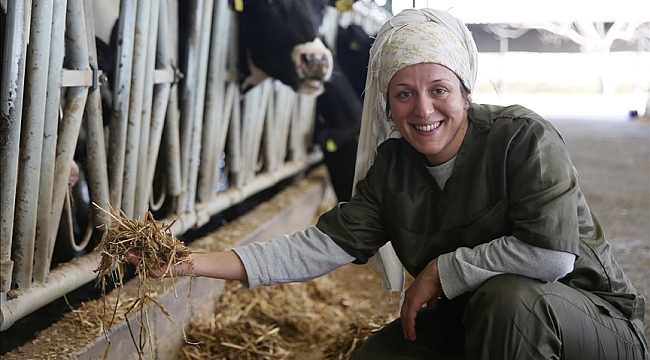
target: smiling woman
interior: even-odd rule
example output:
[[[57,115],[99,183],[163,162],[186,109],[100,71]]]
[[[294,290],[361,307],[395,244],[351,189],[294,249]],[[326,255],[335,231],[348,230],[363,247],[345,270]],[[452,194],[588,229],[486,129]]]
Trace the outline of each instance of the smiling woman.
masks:
[[[577,173],[562,137],[552,123],[520,105],[498,106],[477,104],[470,101],[477,75],[477,50],[471,35],[464,23],[446,12],[430,9],[408,9],[386,22],[378,34],[370,53],[356,173],[357,183],[352,197],[321,216],[315,226],[262,243],[254,243],[228,251],[192,255],[172,269],[185,276],[193,265],[194,275],[240,280],[247,287],[309,281],[350,263],[372,263],[389,288],[402,292],[404,284],[403,268],[415,278],[404,294],[399,318],[371,336],[355,355],[355,359],[647,359],[647,342],[643,334],[644,297],[639,295],[612,256],[603,229],[589,207],[579,185]]]
[[[440,165],[450,160],[457,154],[469,124],[467,113],[469,102],[463,94],[468,92],[454,72],[441,65],[429,63],[411,65],[400,70],[395,74],[390,82],[387,98],[389,116],[393,121],[396,128],[409,143],[425,156],[431,165]]]

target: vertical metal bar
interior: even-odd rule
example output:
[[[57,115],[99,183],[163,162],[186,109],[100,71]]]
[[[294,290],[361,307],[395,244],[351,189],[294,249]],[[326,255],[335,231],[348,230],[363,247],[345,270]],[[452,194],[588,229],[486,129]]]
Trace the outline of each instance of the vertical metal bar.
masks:
[[[34,270],[34,281],[45,282],[48,274],[51,261],[50,248],[50,239],[56,231],[51,225],[51,213],[54,177],[55,154],[60,107],[61,85],[61,70],[63,65],[64,51],[65,15],[67,7],[67,0],[54,0],[53,5],[51,38],[50,47],[50,58],[47,83],[47,92],[41,161],[38,205],[38,215],[36,227],[36,236]]]
[[[190,161],[190,171],[188,185],[188,201],[186,209],[193,212],[196,200],[197,186],[200,158],[202,133],[206,86],[210,39],[213,15],[214,0],[205,0],[202,16],[201,25],[199,56],[199,75],[197,85],[197,99],[195,104],[194,125],[192,132],[192,145]]]
[[[110,202],[114,208],[120,208],[121,204],[123,183],[128,114],[129,101],[131,86],[132,64],[134,40],[136,5],[136,0],[120,0],[120,14],[118,22],[118,51],[113,102],[113,110],[110,121],[108,162],[109,170]]]
[[[159,1],[153,1],[149,9],[150,13],[149,27],[147,31],[148,38],[147,43],[147,51],[145,69],[144,93],[142,103],[142,110],[139,151],[138,158],[137,179],[135,196],[134,200],[134,217],[144,219],[148,200],[149,198],[146,189],[152,185],[145,183],[148,177],[146,172],[148,168],[148,159],[150,136],[152,120],[152,107],[154,87],[154,71],[156,67],[156,44],[158,35],[159,13],[160,4]]]
[[[272,172],[275,149],[278,140],[276,136],[276,93],[275,94],[276,86],[276,80],[272,80],[270,83],[270,90],[268,94],[268,99],[265,114],[265,120],[261,127],[264,129],[265,136],[260,139],[261,154],[265,164],[266,170]]]
[[[89,92],[85,110],[86,120],[86,150],[88,157],[87,172],[86,176],[91,200],[103,209],[108,209],[109,193],[108,167],[107,162],[106,146],[104,134],[104,124],[101,94],[99,89]],[[96,46],[93,4],[93,0],[84,0],[87,41],[91,64],[96,70],[98,67],[98,58]],[[108,220],[104,217],[102,213],[93,207],[90,208],[93,215],[92,220],[94,225],[105,224]],[[50,254],[52,254],[54,247],[54,241],[51,242]]]
[[[5,47],[2,60],[3,64],[2,85],[0,93],[0,109],[2,120],[0,128],[0,160],[2,164],[0,171],[0,228],[1,245],[0,250],[0,289],[3,294],[10,290],[13,267],[11,257],[13,226],[15,210],[15,202],[22,115],[24,82],[26,57],[26,49],[29,24],[25,20],[30,4],[21,0],[9,0],[8,4],[5,40]]]
[[[164,128],[165,146],[167,150],[166,163],[167,170],[166,172],[168,185],[167,190],[170,195],[177,197],[181,195],[184,190],[183,183],[183,176],[181,162],[181,143],[180,126],[179,122],[180,114],[178,94],[179,88],[178,84],[173,84],[171,90],[170,96]],[[178,67],[178,29],[176,25],[178,22],[178,7],[179,5],[177,0],[170,0],[166,8],[168,11],[167,24],[171,30],[168,33],[169,48],[172,49],[169,53],[173,65]]]
[[[16,191],[16,207],[14,219],[14,232],[13,245],[15,254],[14,259],[15,263],[13,284],[16,288],[25,289],[31,287],[34,259],[34,245],[36,233],[36,216],[38,208],[38,193],[40,173],[46,98],[49,61],[52,12],[52,2],[47,0],[38,0],[33,3],[30,39],[30,50],[27,55],[26,67],[31,70],[26,73],[25,90],[26,98],[21,143],[21,151],[19,155],[18,180]]]
[[[159,153],[166,115],[170,98],[171,83],[155,84],[150,128],[149,143],[147,149],[145,176],[142,187],[138,192],[144,202],[141,206],[146,206],[151,195],[154,176]],[[168,24],[170,23],[168,13],[167,4],[163,4],[159,9],[157,28],[158,33],[157,38],[156,68],[173,69],[173,63],[169,48],[173,48],[173,44],[170,40]]]
[[[133,59],[131,79],[131,87],[129,100],[127,132],[125,151],[123,187],[122,192],[121,209],[128,218],[133,218],[134,212],[134,204],[135,192],[137,181],[137,174],[142,116],[144,89],[146,75],[145,70],[147,59],[146,57],[148,48],[148,31],[149,27],[151,2],[150,0],[138,0],[137,7],[133,52]]]
[[[74,87],[67,90],[63,119],[59,126],[56,150],[56,156],[51,216],[52,225],[58,227],[58,221],[60,220],[64,202],[68,189],[68,180],[81,124],[89,90],[85,87]],[[71,68],[82,70],[89,70],[88,53],[88,45],[86,37],[86,27],[82,0],[68,0],[68,5],[66,21],[66,39],[67,57]]]
[[[278,135],[278,139],[282,139],[282,145],[279,151],[278,157],[280,164],[285,162],[288,152],[288,143],[292,111],[293,107],[298,95],[290,88],[282,83],[279,90],[283,95],[283,101],[280,106],[281,111],[282,109],[281,121],[279,126],[280,130]]]
[[[181,102],[181,130],[180,128],[182,177],[183,191],[177,205],[176,213],[181,214],[188,210],[190,202],[194,201],[190,198],[189,189],[191,165],[192,148],[192,144],[195,139],[195,116],[198,86],[199,74],[201,23],[203,8],[203,0],[193,0],[192,17],[193,23],[190,23],[191,28],[187,40],[183,39],[178,41],[187,41],[187,53],[180,56],[186,56],[187,71],[184,80],[183,92]]]
[[[223,118],[223,107],[225,88],[226,66],[226,56],[228,48],[229,11],[227,1],[218,1],[214,8],[213,27],[210,50],[211,50],[209,68],[202,143],[201,154],[201,166],[199,170],[198,201],[203,202],[214,196],[216,188],[216,176],[219,172],[214,170],[219,167],[223,146],[220,142],[214,140],[221,138],[219,131],[223,128],[222,124],[227,123]]]
[[[242,147],[241,112],[239,90],[237,86],[237,91],[233,92],[234,97],[233,102],[233,113],[231,118],[230,133],[228,148],[229,152],[228,156],[230,172],[232,176],[235,186],[239,187],[243,186],[242,175],[243,170]],[[231,83],[231,87],[238,85],[235,82]]]

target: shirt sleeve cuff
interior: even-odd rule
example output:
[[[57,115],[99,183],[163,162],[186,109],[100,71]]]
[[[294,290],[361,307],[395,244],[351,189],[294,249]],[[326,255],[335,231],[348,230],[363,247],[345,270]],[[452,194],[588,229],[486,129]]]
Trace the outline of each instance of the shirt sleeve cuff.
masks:
[[[241,281],[242,285],[247,289],[251,289],[269,282],[268,273],[266,277],[266,281],[264,281],[264,273],[259,265],[262,263],[256,260],[255,251],[252,247],[244,246],[231,249],[240,257],[245,269],[247,275],[248,281]]]
[[[438,262],[438,271],[443,292],[446,297],[450,300],[472,289],[467,284],[462,276],[461,270],[455,257],[455,252],[439,255]]]

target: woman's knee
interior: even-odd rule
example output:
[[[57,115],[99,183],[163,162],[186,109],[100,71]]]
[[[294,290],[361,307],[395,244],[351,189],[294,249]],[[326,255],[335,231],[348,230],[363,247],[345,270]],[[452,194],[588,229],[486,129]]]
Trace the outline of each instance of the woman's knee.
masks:
[[[480,286],[470,299],[465,313],[474,309],[484,313],[496,313],[504,315],[521,310],[522,308],[530,310],[534,305],[545,293],[543,289],[544,282],[518,275],[505,274],[493,277]]]
[[[465,350],[470,357],[481,358],[536,358],[531,354],[556,354],[562,346],[557,336],[557,319],[548,300],[544,282],[538,280],[516,275],[499,275],[485,282],[474,294],[470,299],[463,316],[463,322],[466,333],[466,339]]]

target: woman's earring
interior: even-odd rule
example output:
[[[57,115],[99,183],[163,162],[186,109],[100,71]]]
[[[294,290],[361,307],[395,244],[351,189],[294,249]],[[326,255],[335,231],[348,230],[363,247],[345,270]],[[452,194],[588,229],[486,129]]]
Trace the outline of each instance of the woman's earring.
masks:
[[[390,124],[392,125],[390,126],[391,132],[389,134],[389,138],[392,137],[393,134],[398,131],[398,130],[394,124]],[[393,119],[389,120],[392,121],[392,120]]]

